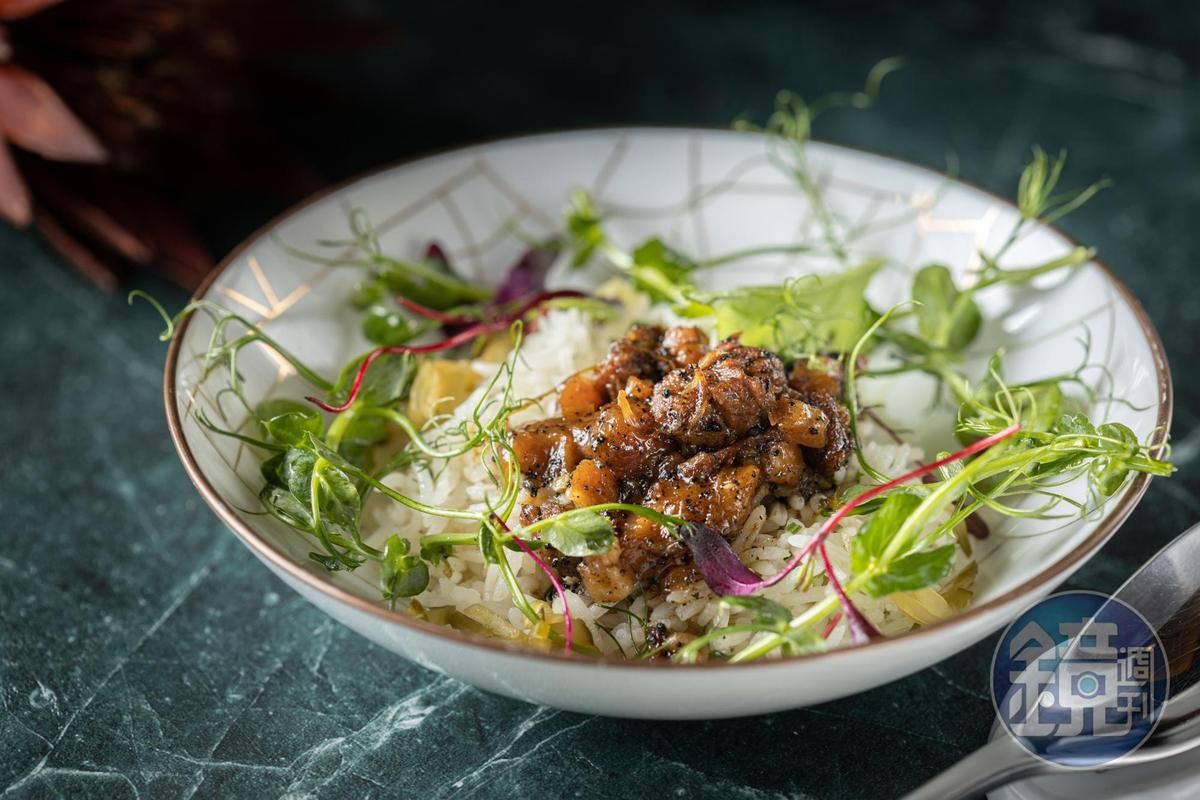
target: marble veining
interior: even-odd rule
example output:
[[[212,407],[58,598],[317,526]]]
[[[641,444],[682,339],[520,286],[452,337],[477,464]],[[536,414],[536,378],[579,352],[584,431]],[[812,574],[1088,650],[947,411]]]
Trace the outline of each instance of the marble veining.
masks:
[[[229,535],[196,497],[167,439],[161,406],[159,321],[148,311],[99,294],[72,275],[36,236],[0,229],[4,281],[0,295],[0,597],[0,797],[204,798],[565,797],[859,798],[896,796],[961,757],[984,739],[993,718],[985,680],[993,639],[924,671],[857,697],[769,717],[698,724],[625,721],[581,716],[493,697],[400,660],[328,619],[278,582]],[[596,112],[569,105],[555,82],[525,82],[531,63],[508,65],[479,33],[461,51],[516,88],[480,96],[468,110],[450,102],[482,69],[428,77],[417,51],[395,50],[385,70],[369,60],[356,67],[379,94],[412,91],[413,74],[423,74],[439,144],[522,128],[628,120],[720,123],[747,108],[762,113],[777,85],[811,90],[854,85],[872,61],[896,51],[910,56],[877,113],[831,117],[821,135],[939,166],[951,144],[965,177],[1006,194],[1030,143],[1071,147],[1071,183],[1110,173],[1116,185],[1064,227],[1093,245],[1145,304],[1163,334],[1176,379],[1175,479],[1157,481],[1122,532],[1070,582],[1083,588],[1110,589],[1199,514],[1196,342],[1200,337],[1200,287],[1196,275],[1200,101],[1194,64],[1175,46],[1167,18],[1141,37],[1092,30],[1104,21],[1084,2],[1056,14],[1026,2],[1006,21],[976,17],[966,6],[937,20],[861,20],[781,9],[749,11],[735,20],[669,6],[633,20],[614,11],[612,40],[644,45],[649,31],[679,38],[669,55],[647,47],[637,78]],[[364,157],[380,163],[399,154],[382,131],[364,134]],[[431,9],[412,13],[417,35],[451,27]],[[183,294],[144,277],[137,284],[180,306]],[[565,74],[602,82],[604,70],[579,64]],[[519,126],[505,114],[516,97],[527,111]]]

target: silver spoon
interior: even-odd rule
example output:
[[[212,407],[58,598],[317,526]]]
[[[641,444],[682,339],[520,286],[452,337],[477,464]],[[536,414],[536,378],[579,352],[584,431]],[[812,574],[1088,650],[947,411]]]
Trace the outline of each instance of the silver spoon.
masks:
[[[1158,726],[1147,741],[1135,751],[1093,771],[1100,772],[1161,760],[1200,746],[1200,661],[1196,658],[1200,632],[1200,524],[1194,525],[1162,549],[1113,595],[1141,613],[1163,640],[1171,677],[1171,693]],[[959,800],[977,796],[1022,779],[1043,775],[1080,772],[1033,757],[1015,738],[1005,734],[997,737],[906,796],[901,800]]]

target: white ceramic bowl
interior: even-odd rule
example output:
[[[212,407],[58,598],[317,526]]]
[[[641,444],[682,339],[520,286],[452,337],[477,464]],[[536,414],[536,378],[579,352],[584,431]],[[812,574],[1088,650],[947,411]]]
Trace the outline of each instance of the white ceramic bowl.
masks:
[[[585,186],[611,215],[608,228],[621,245],[657,233],[691,254],[705,256],[756,245],[792,242],[814,230],[808,208],[793,185],[768,164],[762,138],[721,130],[613,129],[533,136],[470,147],[385,169],[335,189],[284,214],[231,253],[197,293],[250,317],[312,365],[329,373],[365,346],[346,299],[356,271],[318,266],[289,255],[281,243],[310,248],[316,240],[345,238],[347,207],[364,208],[380,231],[385,253],[413,254],[431,238],[447,244],[455,263],[483,281],[493,280],[523,246],[509,233],[513,223],[538,236],[555,231],[570,188]],[[709,718],[748,715],[802,706],[864,690],[922,669],[974,643],[1010,620],[1022,607],[1052,590],[1100,548],[1129,514],[1147,485],[1139,475],[1098,514],[1066,523],[1004,521],[982,547],[975,603],[958,617],[889,640],[808,656],[736,665],[669,665],[529,652],[415,620],[380,606],[374,589],[352,575],[320,573],[306,558],[310,543],[270,517],[245,514],[257,507],[258,459],[235,441],[210,434],[195,422],[196,409],[212,413],[218,378],[203,379],[198,364],[211,324],[194,316],[172,342],[166,366],[165,399],[171,434],[193,483],[222,520],[274,573],[321,609],[366,637],[414,662],[506,696],[583,712],[646,718]],[[1012,378],[1054,374],[1079,364],[1084,329],[1092,336],[1091,359],[1108,368],[1091,372],[1101,391],[1128,402],[1101,401],[1092,416],[1126,423],[1142,438],[1168,426],[1171,406],[1170,378],[1158,336],[1135,299],[1106,269],[1091,264],[1018,291],[997,287],[982,296],[987,322],[977,351],[982,358],[997,345],[1006,345]],[[873,287],[881,304],[901,297],[912,267],[937,259],[961,274],[977,267],[977,249],[997,247],[1018,215],[1014,207],[994,196],[914,165],[831,145],[813,144],[809,154],[833,211],[849,222],[877,222],[856,248],[889,255],[893,262]],[[888,414],[915,429],[915,440],[933,447],[946,439],[948,420],[927,414],[930,387],[900,382],[887,388]],[[289,370],[263,350],[251,350],[241,361],[248,396],[255,402],[289,382]],[[1020,242],[1009,263],[1033,263],[1061,254],[1074,244],[1055,230],[1042,227]],[[720,283],[759,282],[797,271],[795,260],[760,258],[712,276]]]

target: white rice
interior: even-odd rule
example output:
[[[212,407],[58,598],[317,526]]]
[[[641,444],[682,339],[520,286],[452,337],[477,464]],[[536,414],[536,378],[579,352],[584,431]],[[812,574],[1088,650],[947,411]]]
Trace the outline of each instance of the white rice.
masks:
[[[534,398],[551,391],[549,400],[512,416],[513,425],[556,413],[553,389],[571,375],[603,360],[610,342],[624,334],[633,319],[674,323],[667,316],[642,307],[624,318],[599,325],[579,310],[552,310],[542,317],[536,331],[526,336],[512,381],[516,397]],[[763,576],[778,573],[819,528],[824,494],[808,498],[770,499],[753,509],[733,546],[747,565]],[[477,548],[459,547],[441,567],[432,568],[429,587],[415,599],[426,608],[451,606],[461,611],[480,604],[522,631],[530,626],[512,600],[498,566],[486,564]],[[432,505],[485,511],[487,498],[498,494],[478,451],[424,469],[414,468],[388,476],[383,482],[401,493]],[[662,623],[669,631],[697,633],[747,620],[746,614],[723,607],[702,582],[678,591],[644,593],[628,603],[628,611],[651,624]],[[364,509],[362,527],[367,541],[379,547],[394,532],[409,540],[415,552],[419,537],[446,532],[475,532],[470,523],[419,513],[373,492]],[[629,655],[644,644],[645,625],[620,612],[612,611],[568,592],[574,621],[587,627],[594,643],[604,654]],[[884,474],[898,474],[923,459],[922,450],[907,444],[895,444],[867,424],[862,430],[866,459]],[[763,593],[799,615],[830,593],[818,559],[806,587],[800,587],[803,569]],[[890,601],[855,595],[855,605],[885,636],[901,633],[916,624]],[[551,584],[526,554],[505,551],[518,583],[532,601],[546,598]],[[828,558],[843,578],[849,570],[849,543],[868,517],[852,516],[842,521],[827,540]],[[481,362],[477,366],[486,383],[462,403],[446,425],[467,418],[480,399],[497,365]],[[750,634],[733,634],[716,640],[715,648],[725,653],[749,643]],[[853,461],[835,477],[840,487],[857,483],[857,464]],[[956,566],[937,589],[948,585],[970,562],[960,550]],[[846,632],[840,622],[827,638],[831,646],[840,643]],[[561,600],[553,599],[553,610],[561,614]]]

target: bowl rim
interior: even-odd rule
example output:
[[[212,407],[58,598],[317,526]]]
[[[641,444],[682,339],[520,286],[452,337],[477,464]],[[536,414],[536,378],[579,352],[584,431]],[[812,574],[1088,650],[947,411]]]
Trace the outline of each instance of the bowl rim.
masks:
[[[919,626],[897,635],[815,653],[733,664],[723,661],[679,664],[674,662],[634,660],[610,656],[586,656],[554,650],[543,651],[431,623],[391,609],[339,587],[293,559],[244,522],[204,475],[184,435],[177,400],[176,378],[183,336],[191,320],[190,314],[180,322],[169,344],[164,367],[163,392],[169,434],[189,479],[218,518],[260,559],[329,599],[388,622],[467,647],[575,667],[599,667],[632,670],[709,670],[766,668],[819,659],[849,658],[868,652],[874,653],[976,621],[1040,588],[1063,581],[1113,537],[1146,492],[1151,476],[1137,473],[1105,517],[1078,547],[999,597],[932,624]],[[192,294],[192,301],[204,298],[214,283],[248,250],[273,230],[304,210],[355,185],[405,167],[468,150],[511,143],[602,134],[739,134],[719,126],[683,125],[614,125],[555,129],[482,139],[431,150],[364,171],[323,189],[282,211],[244,238],[212,270]],[[1138,299],[1105,263],[1093,257],[1092,263],[1131,310],[1152,354],[1158,394],[1156,429],[1162,438],[1152,452],[1164,453],[1173,412],[1173,383],[1162,339]],[[978,191],[1005,207],[1016,209],[1012,201],[987,189],[916,162],[868,149],[814,139],[814,144],[851,156],[870,156]],[[1042,226],[1076,247],[1081,243],[1052,224]]]

